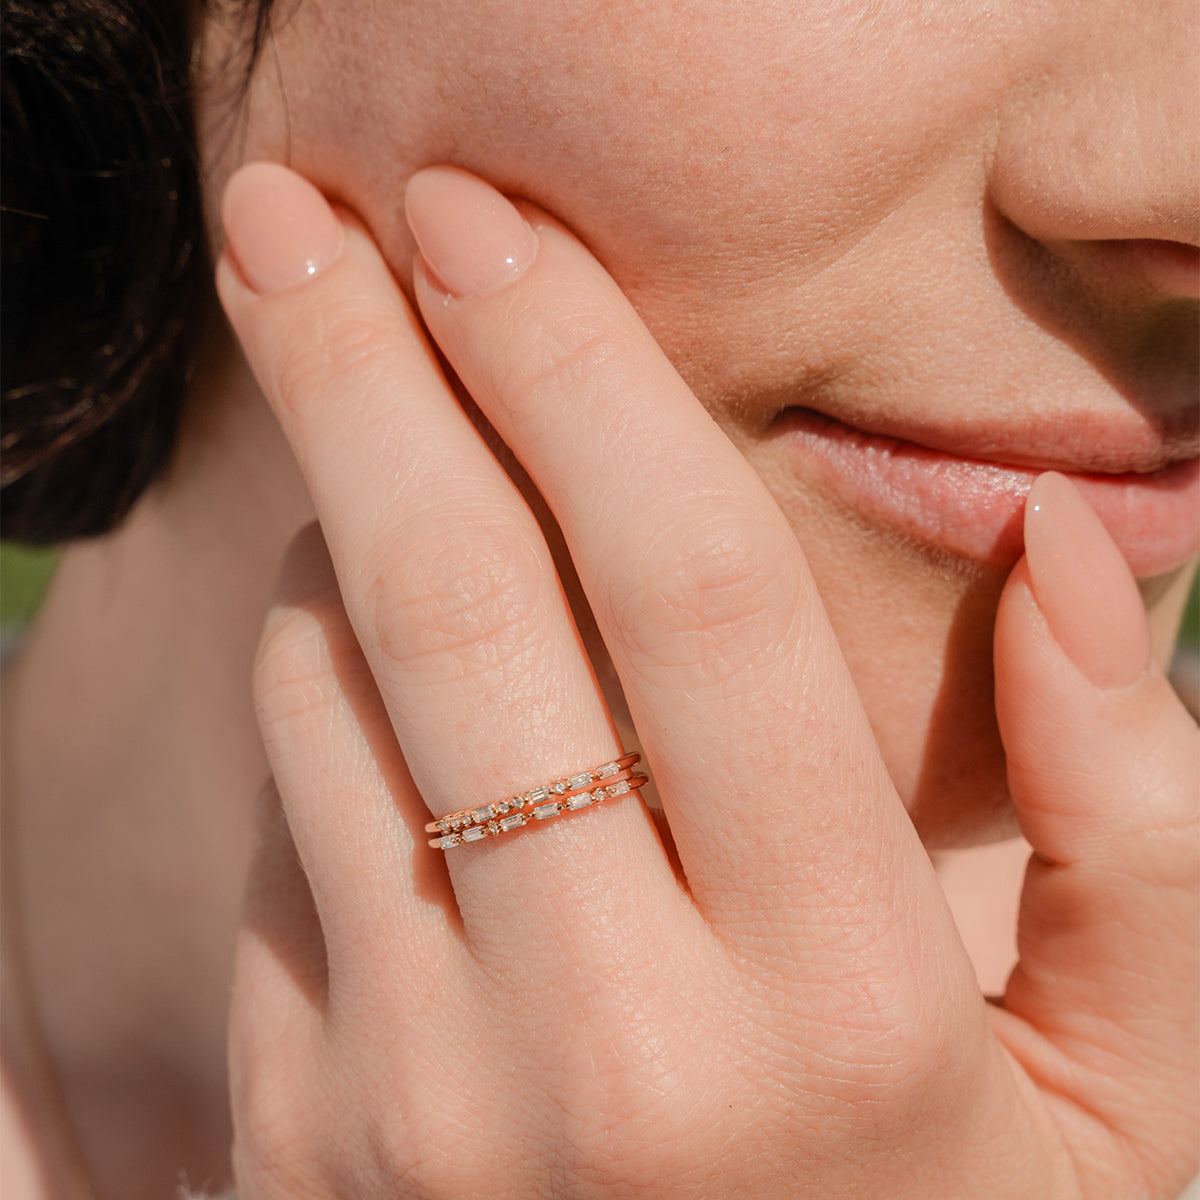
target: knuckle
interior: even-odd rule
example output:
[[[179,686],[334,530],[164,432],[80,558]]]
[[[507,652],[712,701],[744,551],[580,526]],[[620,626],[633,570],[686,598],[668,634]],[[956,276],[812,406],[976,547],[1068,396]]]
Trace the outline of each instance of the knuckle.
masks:
[[[313,1154],[316,1147],[308,1114],[311,1109],[295,1079],[294,1070],[270,1069],[280,1065],[270,1056],[264,1060],[260,1052],[253,1064],[235,1061],[235,1087],[233,1093],[234,1131],[232,1157],[239,1185],[256,1195],[302,1195],[311,1193]]]
[[[884,979],[876,969],[851,971],[827,987],[823,1044],[823,1082],[819,1087],[852,1127],[865,1109],[872,1112],[872,1125],[881,1133],[887,1124],[899,1131],[909,1128],[913,1113],[923,1111],[976,1075],[978,1039],[973,1039],[971,1029],[946,1020],[939,1000],[915,980]]]
[[[721,513],[691,523],[681,531],[676,523],[653,547],[650,564],[631,589],[626,584],[610,602],[615,626],[637,651],[683,665],[713,661],[713,656],[734,654],[742,666],[749,658],[773,658],[794,641],[799,602],[794,564],[797,551],[790,537],[760,517]]]
[[[576,1029],[578,1036],[552,1074],[557,1082],[554,1094],[559,1168],[563,1178],[572,1182],[563,1195],[651,1194],[664,1178],[677,1178],[706,1159],[696,1135],[703,1136],[706,1120],[705,1109],[695,1104],[696,1076],[690,1068],[703,1059],[713,1068],[722,1055],[714,1050],[702,1021],[690,1026],[679,1023],[669,1004],[651,1003],[641,1015],[633,1015],[624,985],[612,987],[596,980],[590,989],[592,1017]]]
[[[394,1118],[386,1122],[373,1122],[366,1133],[367,1151],[365,1159],[370,1165],[370,1173],[386,1185],[401,1188],[404,1196],[422,1200],[448,1200],[474,1189],[464,1188],[464,1182],[474,1176],[487,1176],[487,1166],[474,1162],[475,1148],[466,1144],[451,1122],[437,1120],[442,1115],[431,1112],[424,1118],[410,1104],[406,1108],[405,1119]]]
[[[312,304],[301,319],[288,324],[280,333],[280,347],[275,369],[275,386],[279,403],[289,413],[301,418],[310,404],[327,404],[331,390],[344,390],[348,376],[369,380],[373,374],[384,370],[381,359],[393,333],[391,320],[384,314],[350,303],[339,306]]]
[[[508,357],[497,378],[497,390],[509,399],[510,411],[526,436],[537,435],[533,425],[547,423],[547,417],[560,411],[554,399],[566,394],[585,395],[610,386],[620,386],[611,377],[628,362],[628,350],[618,330],[604,320],[575,312],[548,318],[533,312],[519,311],[510,315],[510,322],[516,329],[537,329],[540,336],[530,337],[527,332],[519,339],[526,353]]]
[[[281,737],[298,725],[307,725],[327,712],[337,693],[337,677],[348,669],[360,669],[360,655],[341,611],[331,612],[332,601],[325,604],[273,609],[267,619],[256,653],[252,671],[252,689],[262,732],[268,739]]]
[[[375,578],[373,602],[369,608],[372,629],[385,670],[393,667],[407,672],[424,664],[442,677],[483,675],[522,659],[537,646],[539,631],[538,613],[546,603],[546,570],[539,547],[513,524],[486,517],[438,527],[438,536],[401,556],[384,554],[380,560],[401,564]]]
[[[560,1163],[562,1177],[573,1182],[570,1195],[649,1195],[664,1178],[683,1179],[707,1159],[699,1128],[701,1115],[686,1108],[686,1097],[675,1096],[672,1105],[664,1105],[657,1096],[628,1094],[625,1089],[619,1099],[610,1095],[597,1102],[596,1110],[587,1117],[565,1122]]]
[[[477,1075],[467,1083],[457,1071],[446,1072],[431,1093],[429,1065],[418,1055],[401,1062],[392,1061],[381,1087],[392,1102],[379,1107],[364,1125],[364,1161],[369,1167],[368,1173],[380,1180],[380,1192],[430,1200],[445,1200],[466,1195],[523,1195],[526,1191],[515,1184],[523,1173],[518,1166],[528,1157],[528,1146],[521,1146],[522,1134],[500,1126],[481,1136],[479,1100],[486,1086]]]
[[[307,1158],[309,1139],[297,1133],[282,1133],[274,1116],[260,1109],[252,1109],[243,1113],[235,1125],[232,1155],[238,1182],[244,1189],[252,1184],[257,1195],[300,1195],[310,1184],[306,1172],[299,1164]]]

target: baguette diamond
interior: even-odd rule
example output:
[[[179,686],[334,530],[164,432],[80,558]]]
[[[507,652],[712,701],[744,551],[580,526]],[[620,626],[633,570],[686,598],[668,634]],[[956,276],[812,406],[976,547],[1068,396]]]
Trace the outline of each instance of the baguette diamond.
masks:
[[[601,803],[610,796],[624,795],[641,787],[647,780],[647,776],[635,774],[632,769],[641,756],[633,752],[587,770],[562,777],[524,792],[507,796],[495,803],[447,814],[426,825],[425,831],[441,835],[429,841],[430,846],[445,850],[451,847],[516,830],[534,820],[544,820]]]

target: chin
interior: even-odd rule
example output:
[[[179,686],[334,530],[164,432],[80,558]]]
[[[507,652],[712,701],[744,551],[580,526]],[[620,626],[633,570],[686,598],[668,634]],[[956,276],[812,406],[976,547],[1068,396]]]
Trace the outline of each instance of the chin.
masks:
[[[994,713],[993,635],[999,596],[1021,548],[1019,539],[1007,552],[972,555],[941,547],[849,501],[829,485],[819,469],[800,471],[751,445],[748,455],[780,504],[800,540],[894,784],[925,846],[932,851],[964,848],[1011,838],[1019,833],[1008,785],[1006,759]],[[1158,662],[1169,661],[1191,577],[1191,564],[1141,581]]]
[[[930,851],[969,847],[1015,837],[1018,830],[1007,781],[1006,760],[995,716],[991,644],[997,588],[980,584],[961,599],[957,611],[938,639],[912,638],[913,630],[892,627],[891,648],[880,642],[876,654],[864,657],[858,650],[859,639],[848,637],[847,658],[892,779],[923,843]]]
[[[959,848],[1011,838],[1018,833],[1007,782],[1006,763],[994,707],[993,637],[996,609],[1009,569],[937,552],[886,527],[866,521],[817,488],[784,487],[777,476],[768,480],[802,543],[835,632],[895,786],[924,844],[931,850]]]
[[[938,689],[929,722],[923,726],[893,731],[882,738],[884,757],[901,798],[925,847],[932,852],[988,844],[1018,836],[1019,830],[1007,782],[1005,758],[990,699],[976,703],[976,697],[964,697],[967,709],[954,699],[952,686]],[[905,751],[906,745],[919,748],[916,754]]]

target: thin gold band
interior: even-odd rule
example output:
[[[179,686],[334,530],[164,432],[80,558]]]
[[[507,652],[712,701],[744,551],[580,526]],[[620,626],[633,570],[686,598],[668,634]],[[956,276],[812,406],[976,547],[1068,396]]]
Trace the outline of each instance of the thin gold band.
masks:
[[[517,830],[532,821],[539,821],[582,809],[640,788],[649,780],[647,776],[633,773],[631,769],[640,759],[640,754],[634,752],[481,807],[454,812],[426,825],[424,831],[442,835],[428,841],[431,847],[442,849]]]

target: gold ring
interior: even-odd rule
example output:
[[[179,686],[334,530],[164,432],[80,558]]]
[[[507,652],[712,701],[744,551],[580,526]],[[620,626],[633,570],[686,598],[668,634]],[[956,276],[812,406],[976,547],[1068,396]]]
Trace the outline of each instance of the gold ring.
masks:
[[[640,754],[634,752],[513,795],[481,807],[459,810],[425,826],[425,832],[441,835],[428,841],[431,847],[445,850],[455,846],[520,829],[531,821],[540,821],[583,809],[640,788],[649,780],[646,775],[633,773],[631,769],[640,759]]]

